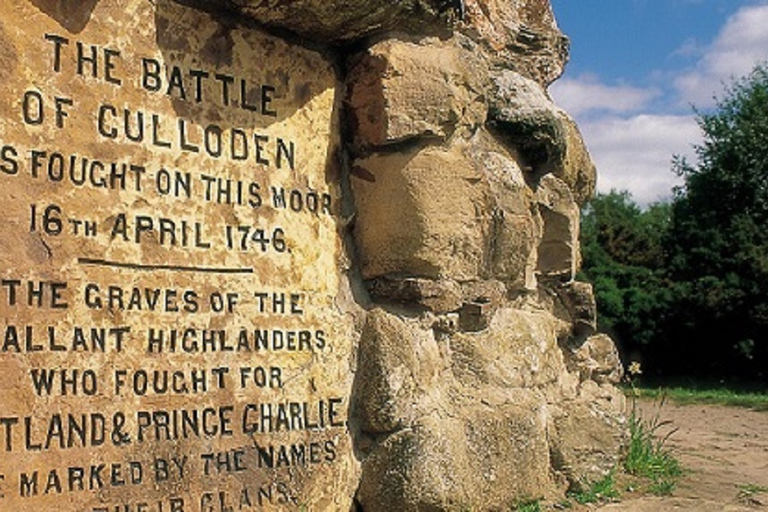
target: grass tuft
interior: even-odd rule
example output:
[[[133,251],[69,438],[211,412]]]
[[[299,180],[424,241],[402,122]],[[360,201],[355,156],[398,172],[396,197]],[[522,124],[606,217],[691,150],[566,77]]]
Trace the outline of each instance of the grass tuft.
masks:
[[[620,494],[616,487],[614,474],[612,471],[602,479],[591,484],[588,490],[568,493],[568,497],[580,504],[588,504],[615,500],[619,498]]]
[[[748,484],[737,485],[738,493],[737,498],[742,502],[749,504],[762,504],[762,501],[758,499],[758,495],[765,493],[768,493],[768,487],[750,483]]]
[[[677,482],[677,478],[661,478],[654,481],[649,485],[648,490],[650,493],[656,496],[668,496],[672,494],[676,488]]]
[[[660,410],[664,403],[663,397],[654,415],[649,419],[643,419],[640,415],[634,402],[629,421],[630,437],[628,450],[624,465],[625,471],[631,475],[652,480],[648,490],[655,495],[670,495],[675,489],[677,478],[683,473],[679,462],[665,445],[667,441],[678,429],[671,427],[671,422],[660,420]]]
[[[540,500],[529,500],[521,503],[516,506],[514,510],[517,512],[542,512]]]

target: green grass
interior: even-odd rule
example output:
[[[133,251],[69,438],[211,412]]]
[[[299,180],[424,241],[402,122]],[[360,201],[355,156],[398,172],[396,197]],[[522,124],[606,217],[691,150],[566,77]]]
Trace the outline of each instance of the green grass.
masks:
[[[629,432],[630,436],[626,456],[622,465],[602,479],[591,484],[588,489],[568,492],[565,500],[554,506],[559,510],[570,508],[576,503],[583,505],[621,500],[620,487],[628,492],[666,496],[673,493],[683,470],[673,453],[666,445],[667,441],[678,430],[668,421],[662,421],[659,416],[668,395],[661,390],[637,387],[633,385],[627,392],[634,404],[629,419]],[[658,398],[657,407],[652,417],[641,417],[635,400],[640,397]],[[521,512],[540,512],[544,509],[539,499],[520,502],[514,510]],[[740,496],[749,497],[759,493],[766,492],[764,488],[757,486],[739,486]],[[768,407],[768,397],[764,400]],[[723,403],[719,401],[707,403]]]
[[[514,510],[517,512],[542,512],[540,500],[531,500],[523,502],[517,505]]]
[[[636,387],[628,393],[637,393],[636,396],[645,398],[660,399],[665,396],[678,404],[716,404],[754,409],[760,411],[768,411],[768,392],[743,391],[721,387],[703,387],[695,386],[683,386],[652,388],[648,387]]]
[[[621,493],[617,490],[613,472],[607,475],[603,479],[593,483],[589,488],[583,491],[569,493],[568,497],[580,504],[586,504],[609,501],[618,499]]]
[[[667,496],[671,495],[674,491],[676,487],[677,483],[677,477],[672,477],[670,478],[660,478],[652,482],[648,487],[648,491],[652,494],[656,496]]]
[[[670,436],[674,435],[677,429],[673,427],[669,421],[661,421],[659,414],[664,402],[662,398],[654,415],[650,418],[643,419],[634,405],[629,419],[630,437],[628,449],[624,464],[624,469],[628,474],[649,480],[648,491],[656,495],[669,495],[674,491],[677,480],[682,474],[682,470],[678,461],[665,445]]]
[[[626,456],[619,477],[630,492],[639,491],[659,496],[667,496],[674,492],[677,482],[683,472],[679,463],[670,450],[665,446],[667,441],[676,431],[671,422],[660,420],[660,412],[664,402],[663,398],[659,403],[654,415],[649,418],[642,418],[634,401],[629,421],[630,437]],[[583,505],[618,500],[621,496],[615,473],[611,472],[601,480],[593,483],[588,489],[567,494],[568,502],[572,501]]]
[[[768,487],[763,486],[755,484],[743,484],[741,485],[737,485],[738,491],[738,499],[741,501],[746,501],[748,502],[754,499],[758,494],[768,493]]]

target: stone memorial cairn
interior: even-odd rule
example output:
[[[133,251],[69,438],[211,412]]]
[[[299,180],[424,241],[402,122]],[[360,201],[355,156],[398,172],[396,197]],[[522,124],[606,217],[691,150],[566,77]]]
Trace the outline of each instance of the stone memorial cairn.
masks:
[[[406,511],[508,510],[529,499],[555,499],[602,478],[616,466],[626,438],[625,400],[616,385],[623,371],[611,339],[597,333],[592,287],[575,279],[580,263],[579,208],[594,193],[595,169],[574,121],[551,101],[546,89],[562,72],[569,50],[547,0],[5,0],[0,8],[0,199],[5,215],[0,230],[0,390],[0,510],[65,512]]]

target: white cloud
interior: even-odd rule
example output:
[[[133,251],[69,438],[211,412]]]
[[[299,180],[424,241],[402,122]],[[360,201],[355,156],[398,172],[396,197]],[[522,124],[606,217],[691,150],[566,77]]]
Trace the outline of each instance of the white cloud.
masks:
[[[755,65],[768,59],[768,3],[763,2],[759,5],[743,7],[729,18],[713,42],[704,49],[704,54],[692,70],[680,76],[673,82],[682,102],[706,108],[714,105],[713,97],[722,93],[723,84],[730,83],[732,78],[747,75]]]
[[[613,189],[630,191],[635,201],[642,205],[671,198],[673,186],[681,184],[681,180],[671,171],[672,157],[677,154],[693,158],[694,154],[692,145],[701,141],[700,131],[693,115],[652,115],[638,113],[648,109],[649,103],[661,93],[657,90],[626,86],[612,86],[601,84],[594,76],[582,76],[575,79],[561,79],[549,89],[557,104],[576,118],[586,143],[597,166],[599,191],[607,192]]]
[[[656,89],[646,89],[624,85],[612,86],[601,83],[594,75],[582,75],[576,78],[563,78],[554,83],[549,90],[557,104],[576,117],[592,112],[613,113],[622,113],[635,112],[642,108],[651,100],[659,95],[660,91]]]
[[[690,39],[677,51],[675,55],[699,57],[693,66],[676,74],[659,71],[647,77],[660,88],[642,88],[629,84],[607,85],[594,75],[584,75],[574,78],[562,78],[549,89],[557,103],[576,118],[598,170],[598,190],[605,193],[613,189],[630,191],[635,201],[642,205],[671,198],[673,186],[683,183],[673,172],[671,163],[674,155],[682,155],[695,162],[694,144],[700,144],[703,137],[694,115],[677,115],[679,111],[690,112],[690,103],[702,109],[714,106],[713,96],[723,97],[723,84],[729,84],[734,77],[746,76],[757,63],[768,61],[768,0],[763,0],[753,5],[742,7],[726,21],[717,36],[709,44]]]
[[[613,189],[630,191],[635,201],[642,205],[670,198],[674,186],[682,183],[671,169],[672,156],[678,154],[694,160],[693,144],[700,143],[702,136],[694,116],[654,115],[638,115],[630,118],[608,117],[579,124],[598,170],[598,191],[607,192]]]

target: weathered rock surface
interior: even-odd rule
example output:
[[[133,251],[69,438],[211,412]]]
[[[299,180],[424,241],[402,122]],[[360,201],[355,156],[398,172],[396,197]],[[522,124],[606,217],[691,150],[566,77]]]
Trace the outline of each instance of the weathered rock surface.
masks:
[[[517,148],[521,156],[529,167],[540,174],[550,173],[566,182],[579,206],[594,194],[596,171],[575,123],[563,110],[554,105],[546,92],[536,82],[517,73],[507,70],[492,75],[492,90],[489,107],[489,123],[501,138]]]
[[[339,0],[333,1],[301,0],[205,0],[197,3],[207,4],[213,8],[223,8],[233,10],[268,26],[281,28],[304,36],[308,38],[326,42],[349,41],[394,30],[418,33],[426,31],[447,30],[449,19],[458,15],[451,1],[435,0],[399,0],[391,1]]]
[[[175,498],[198,507],[271,507],[277,510],[449,511],[510,509],[526,498],[556,497],[604,476],[616,465],[625,439],[624,400],[614,385],[621,377],[621,364],[611,339],[598,333],[592,286],[574,280],[580,265],[579,208],[594,192],[595,169],[576,125],[545,91],[566,64],[568,41],[558,30],[548,0],[374,0],[89,0],[13,0],[0,7],[0,63],[6,73],[0,98],[0,198],[9,209],[0,233],[4,350],[0,355],[3,426],[67,414],[106,413],[115,431],[112,444],[31,450],[20,428],[2,437],[14,445],[0,465],[15,494],[0,504],[63,510],[158,503],[172,511]],[[74,493],[64,506],[49,470],[114,461],[134,472],[177,460],[182,471],[159,482],[143,476],[131,484]],[[123,345],[111,352],[21,350],[50,342],[50,327],[62,337],[79,328],[127,328]],[[93,393],[35,393],[29,374],[49,367],[97,371],[100,385]],[[208,420],[201,435],[178,435],[172,414],[196,410]],[[61,284],[46,307],[19,298],[27,282]],[[141,372],[170,371],[172,392],[148,393]],[[37,469],[40,487],[31,498],[20,491]],[[205,386],[192,389],[191,371],[205,371]],[[152,343],[161,329],[176,340]],[[45,423],[35,423],[34,436],[45,436]],[[114,370],[141,373],[132,382]]]
[[[357,211],[355,234],[361,253],[364,278],[370,278],[393,274],[434,278],[451,277],[460,281],[476,279],[483,274],[491,226],[490,192],[487,182],[460,145],[447,148],[429,146],[401,153],[380,154],[354,164],[364,170],[366,176],[372,176],[371,180],[355,177],[353,182]]]
[[[618,455],[626,444],[627,440],[624,416],[626,409],[626,401],[621,391],[611,385],[599,385],[592,381],[585,381],[575,399],[561,402],[552,409],[550,419],[550,452],[553,465],[561,475],[565,477],[573,490],[585,490],[589,488],[589,484],[599,480],[605,476],[607,471],[615,467],[619,460]]]
[[[359,429],[356,444],[362,452],[363,474],[358,499],[364,510],[479,510],[513,507],[523,496],[554,496],[566,486],[577,488],[605,475],[618,462],[618,454],[625,440],[623,422],[624,398],[620,391],[608,384],[600,386],[587,376],[581,381],[569,378],[558,339],[566,325],[546,312],[525,311],[508,307],[497,310],[485,330],[464,332],[458,325],[449,330],[431,313],[406,319],[395,311],[371,310],[362,336],[351,418]]]
[[[601,333],[590,337],[579,347],[571,353],[571,362],[583,381],[591,380],[599,384],[618,384],[623,376],[623,368],[615,345],[609,336]]]
[[[580,264],[579,207],[594,192],[595,170],[574,122],[552,102],[529,60],[504,61],[511,53],[487,51],[505,37],[476,18],[467,21],[487,30],[481,38],[460,28],[449,38],[384,38],[348,59],[347,87],[352,156],[351,182],[356,214],[353,232],[362,272],[373,301],[384,308],[371,310],[362,335],[351,417],[359,431],[356,443],[362,456],[362,479],[357,498],[363,510],[492,510],[511,506],[529,496],[555,496],[566,487],[579,488],[607,474],[617,463],[625,438],[624,399],[613,385],[621,376],[621,364],[610,338],[591,336],[597,325],[591,286],[573,281]],[[486,21],[513,15],[492,2],[483,2]]]
[[[543,276],[552,277],[558,277],[567,282],[573,280],[580,265],[579,232],[579,210],[569,186],[550,173],[541,178],[537,188],[537,202],[543,223],[543,230],[538,251],[538,270]]]
[[[458,510],[484,507],[491,503],[498,507],[511,507],[523,495],[532,495],[552,486],[547,439],[546,398],[537,385],[550,385],[557,380],[562,362],[554,334],[555,321],[545,315],[530,314],[508,309],[497,311],[487,334],[452,332],[440,330],[431,315],[407,320],[380,309],[371,311],[361,342],[361,362],[351,416],[361,426],[358,443],[364,453],[363,476],[358,498],[364,510]],[[532,335],[540,338],[540,345],[534,348],[528,346]],[[403,340],[418,340],[416,345]]]
[[[374,45],[350,61],[347,82],[350,89],[349,99],[357,147],[373,148],[420,138],[438,138],[445,141],[460,126],[472,128],[484,124],[487,113],[483,99],[484,91],[483,78],[487,73],[484,62],[461,50],[455,39],[446,41],[433,37],[413,42],[388,39]]]
[[[286,29],[308,38],[325,42],[348,42],[372,35],[385,39],[388,33],[407,33],[419,35],[439,33],[444,35],[455,29],[467,33],[482,46],[483,52],[498,65],[515,70],[543,84],[549,84],[561,74],[568,54],[568,41],[558,29],[548,0],[530,0],[512,3],[501,0],[341,0],[330,1],[308,0],[183,0],[189,3],[206,5],[213,9],[220,8],[232,9],[264,25]]]

